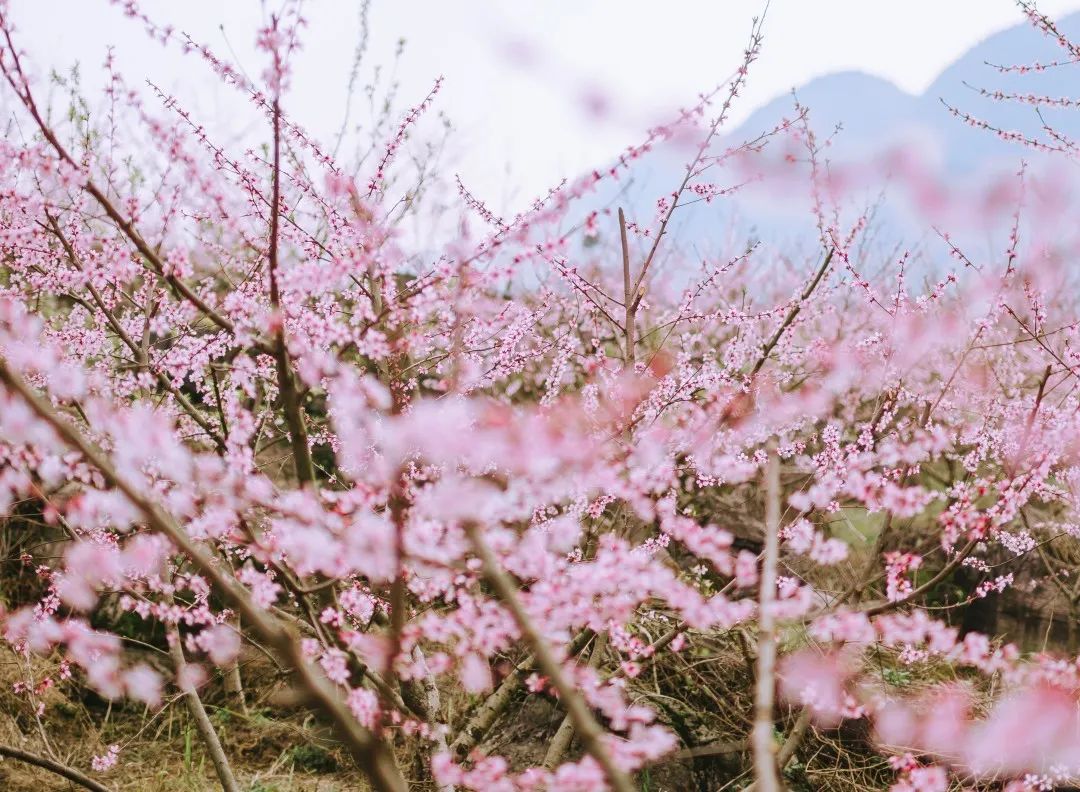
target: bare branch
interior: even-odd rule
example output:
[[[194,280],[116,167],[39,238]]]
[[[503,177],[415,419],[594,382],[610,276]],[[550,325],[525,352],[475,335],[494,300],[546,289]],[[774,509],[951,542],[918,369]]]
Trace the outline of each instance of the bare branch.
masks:
[[[111,788],[105,786],[92,779],[71,767],[41,756],[6,745],[0,743],[0,756],[11,758],[36,766],[49,771],[94,792],[112,792]]]
[[[191,680],[177,626],[173,623],[169,628],[169,651],[173,662],[177,684],[183,693],[186,704],[201,738],[209,754],[224,792],[241,792],[216,731],[208,716],[199,694]]]
[[[603,743],[604,732],[591,713],[584,699],[566,677],[562,667],[551,648],[532,622],[518,598],[515,586],[483,539],[480,526],[470,521],[465,527],[475,553],[481,561],[484,575],[502,602],[510,611],[524,639],[533,651],[540,669],[552,683],[586,750],[601,767],[615,792],[635,792],[635,788],[629,776],[615,764]]]
[[[776,767],[776,747],[773,737],[774,726],[773,711],[775,693],[776,633],[774,605],[779,549],[780,493],[779,460],[774,444],[770,444],[768,461],[765,472],[766,507],[763,565],[760,583],[759,612],[759,634],[757,652],[754,709],[754,723],[751,736],[757,792],[780,792],[781,788]]]

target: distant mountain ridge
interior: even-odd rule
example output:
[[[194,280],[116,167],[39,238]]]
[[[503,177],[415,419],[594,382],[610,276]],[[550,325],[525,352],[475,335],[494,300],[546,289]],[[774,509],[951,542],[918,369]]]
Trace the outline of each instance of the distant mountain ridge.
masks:
[[[1046,161],[1056,168],[1073,166],[1065,157],[1042,154],[968,125],[951,114],[941,101],[999,128],[1046,140],[1035,108],[1024,103],[997,101],[981,96],[977,89],[1080,99],[1080,63],[1036,73],[1003,73],[986,64],[1016,65],[1067,59],[1067,53],[1025,21],[985,39],[948,66],[920,96],[907,93],[887,80],[854,70],[819,77],[795,89],[800,104],[808,109],[811,126],[819,137],[829,136],[838,124],[842,126],[826,154],[833,163],[867,162],[902,145],[915,152],[922,164],[944,181],[975,188],[984,180],[1016,169],[1023,158],[1037,170]],[[670,236],[696,253],[725,249],[733,240],[768,239],[777,244],[813,244],[816,239],[808,186],[794,185],[789,191],[782,186],[759,195],[752,187],[734,201],[688,201],[673,218],[668,230]],[[630,182],[606,182],[591,203],[598,208],[622,205],[636,218],[655,218],[657,197],[671,193],[693,149],[684,142],[660,145],[635,168]],[[887,204],[874,210],[875,223],[885,232],[878,237],[883,246],[913,237],[925,238],[930,225],[904,202],[901,191],[890,191]],[[794,104],[790,93],[767,102],[724,137],[729,145],[752,140],[794,114]],[[1080,109],[1045,108],[1043,118],[1061,132],[1080,142]],[[1080,43],[1080,15],[1080,11],[1056,21],[1060,31]],[[981,229],[965,229],[949,224],[950,234],[970,244],[986,242]],[[847,208],[865,209],[877,196],[877,191],[855,195]]]
[[[844,129],[834,142],[835,156],[856,156],[880,150],[900,140],[917,136],[920,146],[929,146],[946,172],[964,174],[1007,157],[1014,159],[1031,154],[986,132],[970,128],[948,112],[942,101],[1002,128],[1044,138],[1036,111],[1028,104],[995,101],[979,95],[975,88],[1080,99],[1080,64],[1024,74],[1003,74],[986,64],[1012,65],[1066,59],[1066,52],[1025,22],[986,38],[948,66],[920,96],[906,93],[885,79],[850,70],[819,77],[795,90],[801,104],[809,108],[812,125],[820,134],[827,134],[839,123]],[[752,137],[793,112],[792,96],[784,95],[769,102],[757,110],[732,133],[734,138]],[[1060,131],[1080,138],[1080,110],[1045,109],[1042,116]],[[1080,42],[1080,11],[1056,20],[1062,33]]]

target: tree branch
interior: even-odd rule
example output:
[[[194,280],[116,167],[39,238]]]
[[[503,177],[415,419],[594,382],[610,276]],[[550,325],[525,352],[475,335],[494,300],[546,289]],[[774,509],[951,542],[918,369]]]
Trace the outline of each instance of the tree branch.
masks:
[[[600,765],[615,792],[635,792],[635,788],[629,776],[615,764],[603,743],[604,732],[591,713],[584,699],[566,677],[560,663],[552,650],[531,620],[517,596],[517,589],[483,539],[479,524],[470,521],[464,528],[481,563],[484,575],[504,605],[511,613],[524,639],[535,655],[540,670],[549,678],[581,739],[587,753]]]
[[[542,765],[547,771],[553,771],[561,762],[572,741],[574,734],[574,725],[571,717],[568,713],[562,721],[545,754]],[[595,669],[599,666],[607,647],[608,637],[606,633],[598,634],[587,664],[588,668]]]
[[[169,652],[173,662],[178,687],[183,693],[189,712],[194,720],[196,728],[209,754],[224,792],[241,792],[216,731],[207,714],[200,697],[187,672],[187,665],[178,629],[175,624],[171,624],[168,629]]]
[[[19,376],[0,359],[0,382],[25,401],[38,418],[53,428],[63,443],[82,454],[87,461],[101,472],[107,484],[117,489],[140,513],[150,529],[165,536],[182,552],[268,646],[283,665],[292,668],[308,701],[329,718],[339,736],[379,792],[406,792],[406,783],[396,765],[392,751],[357,722],[345,704],[341,692],[303,652],[299,637],[264,609],[256,605],[247,590],[224,570],[216,559],[191,538],[162,507],[119,474],[109,458],[60,415]]]
[[[761,355],[750,373],[751,378],[755,376],[764,365],[772,351],[788,328],[793,322],[801,310],[802,305],[811,295],[828,269],[836,249],[832,247],[827,254],[822,264],[811,281],[804,290],[795,305],[791,308],[781,324],[765,345]]]
[[[49,771],[94,792],[113,792],[110,788],[103,785],[92,779],[75,769],[44,757],[6,745],[0,743],[0,756],[12,758],[41,768]]]
[[[270,291],[270,300],[275,314],[276,330],[274,344],[274,356],[277,374],[277,380],[289,434],[297,479],[303,485],[315,486],[315,474],[300,397],[296,385],[296,378],[291,363],[286,340],[285,317],[282,311],[277,277],[281,202],[280,168],[280,100],[275,97],[272,108],[273,124],[273,144],[272,189],[268,262]]]
[[[766,509],[763,563],[760,585],[759,610],[759,632],[755,681],[754,722],[751,738],[753,753],[756,789],[760,792],[781,792],[776,765],[776,747],[773,738],[774,725],[773,714],[775,691],[775,666],[777,653],[773,604],[775,599],[779,541],[780,501],[779,457],[774,444],[770,443],[769,458],[765,472]]]

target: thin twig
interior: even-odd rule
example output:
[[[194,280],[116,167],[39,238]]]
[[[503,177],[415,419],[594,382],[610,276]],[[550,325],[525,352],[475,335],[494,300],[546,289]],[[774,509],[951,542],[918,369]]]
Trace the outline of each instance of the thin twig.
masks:
[[[801,294],[771,338],[767,341],[759,358],[750,373],[751,378],[755,376],[764,365],[772,351],[788,328],[793,322],[800,312],[803,304],[811,295],[828,269],[836,249],[831,248],[813,278]]]
[[[636,312],[638,305],[638,299],[634,293],[635,285],[632,281],[626,222],[623,209],[619,207],[618,212],[624,284],[624,316],[625,362],[628,369],[633,370],[636,360]],[[639,291],[643,292],[644,286],[638,286]]]

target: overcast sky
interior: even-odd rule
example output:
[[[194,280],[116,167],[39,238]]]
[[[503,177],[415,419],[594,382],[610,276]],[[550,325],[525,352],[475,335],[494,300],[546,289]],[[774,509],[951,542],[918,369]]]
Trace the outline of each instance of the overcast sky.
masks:
[[[447,79],[438,104],[459,129],[455,172],[496,207],[515,204],[559,180],[606,161],[649,126],[729,74],[739,62],[753,16],[762,12],[765,0],[431,0],[371,0],[366,77],[374,64],[390,65],[398,37],[408,41],[399,72],[403,101],[418,101],[440,73]],[[832,70],[856,69],[889,79],[908,92],[920,93],[946,65],[984,37],[1020,21],[1019,10],[1008,0],[772,0],[765,22],[765,46],[735,120],[775,96]],[[115,45],[118,61],[130,78],[147,77],[181,94],[212,129],[239,116],[236,95],[216,88],[196,59],[163,51],[105,0],[9,0],[23,46],[42,67],[62,68],[80,60],[89,89],[98,85],[106,45]],[[304,12],[310,23],[286,107],[310,130],[325,138],[340,125],[349,65],[359,31],[359,0],[307,0]],[[231,52],[253,76],[263,68],[251,45],[265,6],[259,0],[144,0],[141,6],[153,16],[188,31],[229,57]],[[1080,0],[1042,0],[1040,8],[1053,16],[1080,9]],[[589,97],[606,96],[610,112],[600,118],[590,111]]]

